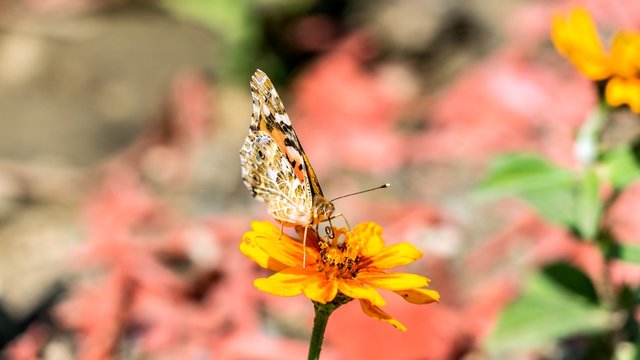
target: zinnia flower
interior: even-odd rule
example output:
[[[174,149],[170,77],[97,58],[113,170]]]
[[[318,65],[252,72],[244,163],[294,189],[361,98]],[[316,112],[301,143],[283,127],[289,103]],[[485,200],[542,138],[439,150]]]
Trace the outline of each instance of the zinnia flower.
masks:
[[[426,289],[430,280],[424,276],[408,273],[389,273],[385,270],[411,263],[423,256],[422,252],[409,243],[400,243],[386,247],[381,236],[382,230],[376,223],[363,223],[358,225],[351,231],[341,228],[334,228],[334,239],[330,242],[319,240],[315,232],[309,228],[305,249],[301,242],[281,233],[280,228],[269,222],[252,222],[252,230],[244,234],[240,248],[241,252],[264,268],[276,271],[272,276],[255,280],[254,285],[261,290],[274,295],[283,296],[293,296],[301,294],[318,303],[324,304],[334,301],[344,302],[353,299],[358,299],[364,313],[373,318],[386,322],[403,331],[407,330],[401,323],[385,312],[380,307],[385,305],[385,301],[376,288],[390,290],[403,297],[406,301],[416,304],[428,304],[439,300],[439,295],[437,291]],[[306,264],[303,263],[303,251],[306,251]]]
[[[575,8],[567,16],[559,15],[555,16],[552,22],[551,38],[558,52],[568,59],[582,74],[595,81],[606,80],[605,97],[608,103],[613,106],[618,106],[626,104],[636,113],[640,113],[640,34],[628,31],[621,31],[615,34],[609,54],[603,47],[592,19],[587,11],[581,8]]]

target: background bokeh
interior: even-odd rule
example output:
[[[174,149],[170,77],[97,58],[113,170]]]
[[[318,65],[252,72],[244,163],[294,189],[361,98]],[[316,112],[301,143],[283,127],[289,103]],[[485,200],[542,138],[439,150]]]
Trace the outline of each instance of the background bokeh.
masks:
[[[486,343],[504,306],[517,296],[528,273],[546,263],[564,258],[589,272],[597,272],[594,250],[572,239],[572,234],[542,220],[528,205],[516,200],[480,201],[473,194],[494,155],[511,151],[540,154],[560,165],[575,169],[574,135],[597,99],[592,85],[555,52],[549,37],[551,15],[573,3],[588,7],[600,26],[640,30],[640,6],[632,1],[329,0],[238,0],[0,0],[0,338],[6,359],[305,359],[313,312],[306,297],[278,298],[257,292],[252,279],[268,274],[240,254],[237,247],[251,220],[269,218],[264,204],[254,201],[241,183],[238,150],[248,131],[251,103],[248,81],[256,67],[265,71],[275,84],[327,196],[333,197],[389,182],[391,188],[336,201],[336,206],[351,222],[376,221],[384,228],[386,242],[412,242],[426,254],[407,270],[429,276],[442,297],[440,304],[419,307],[389,296],[386,310],[410,329],[405,334],[363,315],[356,303],[341,308],[330,320],[323,352],[324,359],[467,359],[560,358],[554,344],[497,351]],[[634,187],[617,202],[610,220],[625,238],[640,239],[637,212],[640,188]],[[636,117],[623,110],[605,133],[605,141],[616,144],[639,133]],[[632,266],[619,266],[614,273],[618,282],[638,283],[640,272]]]

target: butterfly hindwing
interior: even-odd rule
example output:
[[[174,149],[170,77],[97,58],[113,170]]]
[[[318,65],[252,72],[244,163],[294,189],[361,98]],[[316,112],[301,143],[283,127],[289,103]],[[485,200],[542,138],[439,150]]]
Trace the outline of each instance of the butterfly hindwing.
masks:
[[[311,222],[312,206],[312,200],[307,184],[302,182],[295,176],[288,160],[280,150],[275,141],[267,134],[261,131],[252,131],[246,139],[240,152],[242,167],[242,177],[246,187],[250,190],[255,198],[268,204],[270,213],[277,219],[285,223],[304,224]]]

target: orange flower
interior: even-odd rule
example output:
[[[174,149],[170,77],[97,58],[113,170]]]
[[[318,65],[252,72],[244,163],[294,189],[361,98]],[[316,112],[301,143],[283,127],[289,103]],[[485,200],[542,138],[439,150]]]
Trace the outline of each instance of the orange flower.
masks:
[[[636,113],[640,113],[640,34],[627,31],[617,32],[614,38],[611,50],[608,54],[602,45],[595,26],[588,12],[581,8],[576,8],[570,12],[568,16],[557,15],[553,18],[551,34],[552,40],[558,52],[564,56],[583,74],[594,81],[607,80],[605,91],[605,98],[610,106],[620,106],[626,104]]]
[[[389,273],[385,270],[411,263],[423,256],[422,252],[407,242],[385,247],[381,236],[382,230],[376,223],[363,223],[358,225],[351,231],[341,228],[334,228],[335,238],[331,243],[319,241],[315,232],[309,229],[307,236],[306,257],[306,266],[303,266],[303,247],[300,242],[280,233],[280,229],[273,224],[266,222],[252,222],[252,230],[244,234],[240,249],[242,253],[263,267],[277,272],[272,276],[255,280],[254,284],[258,289],[274,295],[283,296],[292,296],[303,294],[315,302],[324,304],[337,300],[336,296],[352,299],[358,299],[364,313],[369,316],[388,323],[401,330],[407,330],[403,325],[380,308],[385,305],[385,301],[376,288],[390,290],[403,297],[406,301],[416,304],[427,304],[439,301],[439,295],[437,291],[425,289],[430,280],[424,276],[408,273]]]

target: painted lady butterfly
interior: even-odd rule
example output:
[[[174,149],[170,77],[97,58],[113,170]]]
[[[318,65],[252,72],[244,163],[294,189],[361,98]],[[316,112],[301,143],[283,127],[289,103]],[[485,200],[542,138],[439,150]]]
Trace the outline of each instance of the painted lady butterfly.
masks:
[[[306,231],[309,227],[330,219],[335,209],[333,202],[324,197],[317,178],[293,128],[282,102],[271,81],[263,71],[257,69],[250,81],[253,104],[253,109],[249,132],[240,151],[243,182],[255,198],[266,203],[272,216],[284,226],[305,226],[305,242],[306,240]]]

